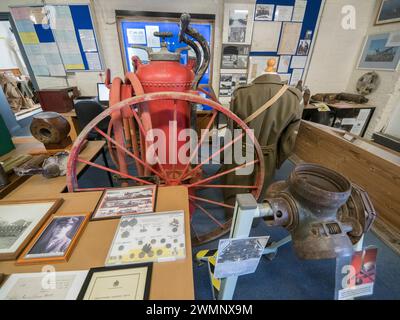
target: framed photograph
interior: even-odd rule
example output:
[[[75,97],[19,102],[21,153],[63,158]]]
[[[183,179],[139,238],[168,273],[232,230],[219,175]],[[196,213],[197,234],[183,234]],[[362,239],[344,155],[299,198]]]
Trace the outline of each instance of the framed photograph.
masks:
[[[248,61],[250,49],[250,46],[246,45],[228,45],[224,44],[222,50],[221,69],[247,69],[248,65]]]
[[[81,234],[89,219],[90,214],[82,214],[80,215],[68,215],[52,216],[35,237],[24,251],[21,256],[17,261],[17,265],[24,264],[31,264],[57,262],[67,262]]]
[[[186,256],[184,210],[179,211],[159,212],[150,214],[132,215],[128,215],[121,217],[119,224],[105,262],[105,266],[151,262],[155,262],[172,261],[185,258]]]
[[[142,186],[122,188],[114,188],[105,190],[91,218],[91,220],[118,218],[124,215],[149,213],[154,212],[157,186],[155,185],[148,185],[146,186]]]
[[[358,69],[389,70],[393,71],[396,70],[399,64],[400,58],[400,47],[387,47],[387,43],[390,37],[390,33],[385,33],[383,34],[369,35],[366,40],[360,60],[358,65]]]
[[[63,201],[63,199],[48,199],[44,200],[14,201],[0,201],[0,260],[15,260],[47,219],[59,208]]]
[[[67,272],[61,272],[49,273],[45,272],[39,273],[26,273],[12,274],[6,281],[0,289],[0,300],[76,300],[86,278],[88,271],[69,271]]]
[[[380,8],[379,8],[375,24],[377,25],[391,23],[400,22],[400,0],[381,0]]]
[[[150,263],[127,266],[99,267],[90,269],[86,279],[79,294],[78,299],[81,300],[148,300],[149,298],[152,270],[152,264]]]
[[[228,71],[230,70],[221,70],[220,79],[220,87],[219,96],[222,97],[231,97],[235,89],[241,85],[246,85],[247,83],[247,75],[246,70],[234,70],[238,72],[230,72]],[[229,72],[230,73],[221,73],[223,72]]]
[[[260,21],[272,21],[273,19],[273,17],[275,5],[271,4],[257,4],[256,7],[255,16],[255,20]]]
[[[311,40],[306,40],[304,39],[299,41],[299,45],[297,51],[297,55],[306,56],[310,53],[309,52],[311,45]]]
[[[251,45],[253,24],[255,8],[255,4],[226,3],[224,7],[224,15],[223,38],[223,43],[247,44]]]

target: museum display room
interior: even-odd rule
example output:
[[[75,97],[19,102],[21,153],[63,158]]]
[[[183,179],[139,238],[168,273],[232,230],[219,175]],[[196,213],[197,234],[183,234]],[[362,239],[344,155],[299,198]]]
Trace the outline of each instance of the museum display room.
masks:
[[[137,314],[179,316],[187,314],[255,314],[262,310],[257,300],[400,300],[400,37],[400,0],[73,0],[6,0],[0,2],[0,285],[0,300],[149,300],[137,305]],[[190,305],[183,302],[155,302],[150,300],[194,300]],[[196,309],[204,305],[215,306],[210,309]]]

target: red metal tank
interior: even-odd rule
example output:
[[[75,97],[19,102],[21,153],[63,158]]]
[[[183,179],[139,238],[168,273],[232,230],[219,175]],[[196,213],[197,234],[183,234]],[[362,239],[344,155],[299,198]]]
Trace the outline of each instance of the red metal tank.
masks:
[[[148,49],[150,63],[146,64],[141,63],[140,60],[135,59],[136,74],[142,85],[145,93],[163,92],[167,91],[182,92],[190,90],[195,75],[193,69],[193,64],[189,58],[189,63],[185,65],[180,63],[180,57],[181,49],[174,52],[168,51],[165,40],[161,42],[161,50],[158,52],[153,52]],[[159,160],[166,164],[164,167],[165,171],[176,171],[176,174],[170,172],[170,176],[179,176],[179,170],[183,169],[184,165],[178,158],[178,151],[181,146],[185,144],[187,140],[183,141],[178,141],[179,133],[184,129],[190,128],[190,123],[191,109],[187,101],[175,100],[158,101],[150,102],[148,104],[153,129],[161,129],[164,133],[166,138],[164,150],[159,150]],[[158,132],[154,131],[155,135]]]

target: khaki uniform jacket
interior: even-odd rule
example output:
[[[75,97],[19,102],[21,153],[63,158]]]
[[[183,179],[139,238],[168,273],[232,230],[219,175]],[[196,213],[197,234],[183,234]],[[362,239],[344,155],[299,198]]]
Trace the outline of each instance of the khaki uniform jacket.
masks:
[[[274,177],[275,169],[280,167],[285,160],[289,157],[293,150],[300,123],[303,110],[303,103],[301,91],[293,87],[289,87],[283,95],[269,108],[252,121],[247,124],[251,130],[252,129],[262,149],[264,157],[265,173],[264,185],[260,200],[263,199],[266,190]],[[231,102],[231,111],[244,120],[262,106],[275,95],[282,88],[283,84],[279,76],[275,74],[264,74],[255,79],[252,84],[237,88],[233,94]],[[254,176],[241,176],[234,173],[225,176],[225,181],[227,184],[244,185],[251,185],[254,181]],[[224,189],[225,202],[234,203],[234,198],[237,193],[249,192],[248,190],[238,189]],[[222,170],[226,170],[231,165],[224,165]]]

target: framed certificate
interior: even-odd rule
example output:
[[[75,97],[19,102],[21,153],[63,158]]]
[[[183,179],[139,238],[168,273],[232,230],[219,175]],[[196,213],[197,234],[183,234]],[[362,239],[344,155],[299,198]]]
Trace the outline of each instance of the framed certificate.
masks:
[[[152,268],[152,263],[145,264],[141,264],[125,266],[102,267],[90,269],[82,288],[78,296],[78,300],[148,300],[149,296]]]
[[[86,269],[82,271],[52,272],[24,273],[13,274],[8,278],[0,289],[0,300],[75,300],[77,297],[83,284],[88,272]]]

